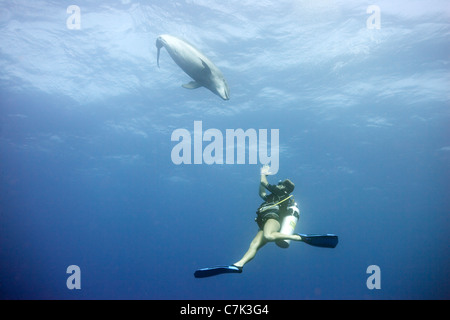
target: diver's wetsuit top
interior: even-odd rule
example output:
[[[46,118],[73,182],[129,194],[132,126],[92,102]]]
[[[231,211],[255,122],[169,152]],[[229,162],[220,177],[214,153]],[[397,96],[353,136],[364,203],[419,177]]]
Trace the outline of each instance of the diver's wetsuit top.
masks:
[[[284,199],[286,195],[284,191],[279,190],[275,185],[268,184],[265,188],[272,193],[268,194],[265,194],[267,195],[263,198],[265,201],[265,203],[276,203]]]
[[[266,195],[263,199],[266,200],[260,206],[257,211],[257,217],[255,220],[261,230],[268,219],[274,219],[280,222],[280,218],[284,213],[289,204],[290,204],[294,201],[293,198],[283,202],[280,205],[272,206],[285,199],[290,195],[284,191],[279,189],[274,185],[268,184],[265,188],[272,193]],[[268,210],[263,208],[268,207]]]

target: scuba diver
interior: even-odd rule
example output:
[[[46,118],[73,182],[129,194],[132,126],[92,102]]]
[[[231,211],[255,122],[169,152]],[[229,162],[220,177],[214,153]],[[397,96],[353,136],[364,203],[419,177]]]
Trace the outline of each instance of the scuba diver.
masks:
[[[261,174],[259,192],[260,197],[264,200],[256,212],[257,216],[255,220],[259,228],[247,251],[240,260],[229,266],[218,266],[199,269],[195,271],[194,275],[197,279],[225,273],[242,273],[244,265],[254,258],[259,249],[269,242],[274,242],[279,246],[283,248],[289,247],[289,241],[301,241],[314,246],[333,248],[337,245],[338,237],[333,234],[294,234],[294,230],[299,217],[299,209],[292,195],[295,185],[288,179],[281,181],[276,185],[269,184],[267,178],[271,174],[269,165],[264,165],[261,169]],[[271,192],[268,195],[267,191]]]
[[[301,236],[297,234],[292,235],[280,233],[281,219],[287,214],[288,206],[291,210],[296,204],[292,196],[288,196],[293,192],[295,185],[288,179],[279,182],[277,185],[268,184],[267,177],[270,173],[268,166],[264,166],[261,170],[261,178],[259,190],[259,195],[264,201],[257,210],[257,216],[255,220],[258,225],[259,229],[248,250],[241,259],[233,265],[241,269],[248,262],[253,259],[259,249],[263,247],[267,243],[282,240],[287,240],[302,241]],[[272,192],[268,195],[266,190]]]

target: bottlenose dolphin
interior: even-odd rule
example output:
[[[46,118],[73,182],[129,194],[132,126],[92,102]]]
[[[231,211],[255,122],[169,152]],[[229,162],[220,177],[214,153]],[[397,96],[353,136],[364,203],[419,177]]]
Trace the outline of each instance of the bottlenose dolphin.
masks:
[[[229,89],[226,80],[221,72],[209,59],[198,50],[186,42],[176,37],[166,34],[158,36],[156,40],[157,54],[157,63],[159,68],[159,63],[160,49],[164,46],[172,58],[179,67],[194,80],[181,86],[188,89],[195,89],[202,86],[208,89],[225,100],[229,100]]]

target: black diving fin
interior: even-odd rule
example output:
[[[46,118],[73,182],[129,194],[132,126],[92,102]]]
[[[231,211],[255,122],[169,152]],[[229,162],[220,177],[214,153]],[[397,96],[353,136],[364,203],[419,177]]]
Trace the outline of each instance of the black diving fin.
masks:
[[[298,234],[302,239],[300,240],[310,245],[320,247],[330,248],[334,248],[337,246],[338,242],[338,236],[334,234]]]
[[[202,278],[228,273],[242,273],[242,267],[238,267],[233,265],[228,265],[230,266],[218,266],[199,269],[194,272],[194,277],[198,278]]]

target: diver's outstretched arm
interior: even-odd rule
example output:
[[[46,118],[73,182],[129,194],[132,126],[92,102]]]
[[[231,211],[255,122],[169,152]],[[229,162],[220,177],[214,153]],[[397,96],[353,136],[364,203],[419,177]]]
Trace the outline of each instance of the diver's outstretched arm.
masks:
[[[266,175],[262,173],[261,175],[259,191],[259,194],[261,198],[265,199],[266,195],[267,195],[266,190],[266,189],[269,184]]]

